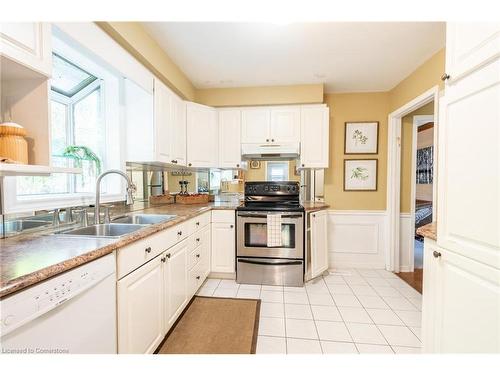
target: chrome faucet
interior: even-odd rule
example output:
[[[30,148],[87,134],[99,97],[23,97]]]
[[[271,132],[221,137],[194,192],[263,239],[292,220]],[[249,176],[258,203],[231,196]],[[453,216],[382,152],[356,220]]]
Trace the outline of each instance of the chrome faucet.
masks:
[[[95,224],[100,224],[100,186],[102,178],[109,174],[113,173],[118,174],[125,178],[127,182],[127,186],[126,191],[127,192],[126,199],[126,205],[133,204],[134,201],[133,194],[137,188],[135,186],[127,174],[120,170],[109,170],[99,175],[96,181],[96,192],[95,209],[94,220]]]

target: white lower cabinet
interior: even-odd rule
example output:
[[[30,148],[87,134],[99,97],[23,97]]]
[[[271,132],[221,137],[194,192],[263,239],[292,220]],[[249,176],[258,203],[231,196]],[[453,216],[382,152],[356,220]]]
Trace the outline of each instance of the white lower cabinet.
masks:
[[[164,309],[163,278],[163,268],[159,256],[123,278],[117,282],[118,314],[118,352],[126,354],[152,353],[163,339],[163,313]]]
[[[328,216],[328,211],[324,210],[310,213],[310,226],[311,230],[310,233],[311,259],[311,277],[313,278],[318,276],[328,269],[328,245],[327,236],[328,222],[327,224]]]
[[[426,239],[424,247],[424,267],[422,319],[423,350],[427,353],[500,353],[500,270],[461,255],[452,251],[439,248],[434,241]]]
[[[224,273],[235,273],[235,223],[234,210],[226,210],[222,211],[214,210],[212,213],[212,221],[211,236],[212,240],[211,249],[211,272]]]
[[[189,248],[189,241],[186,239],[165,252],[161,257],[164,264],[163,281],[164,279],[165,319],[165,325],[164,329],[165,333],[168,331],[182,311],[185,306],[188,297],[187,290],[187,255]]]
[[[210,233],[210,213],[205,213],[195,218],[153,235],[119,250],[117,258],[121,271],[117,284],[118,308],[118,352],[128,354],[153,353],[162,341],[197,290],[207,277],[210,270],[210,254],[211,248]],[[165,249],[160,253],[159,248]]]

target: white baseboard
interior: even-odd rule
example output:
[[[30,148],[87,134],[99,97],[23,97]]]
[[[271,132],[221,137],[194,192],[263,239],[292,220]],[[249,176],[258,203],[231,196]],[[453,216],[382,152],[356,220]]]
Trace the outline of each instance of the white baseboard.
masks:
[[[373,211],[361,210],[351,211],[329,210],[328,225],[328,236],[329,264],[330,268],[367,268],[384,269],[386,265],[387,251],[387,226],[386,211]]]

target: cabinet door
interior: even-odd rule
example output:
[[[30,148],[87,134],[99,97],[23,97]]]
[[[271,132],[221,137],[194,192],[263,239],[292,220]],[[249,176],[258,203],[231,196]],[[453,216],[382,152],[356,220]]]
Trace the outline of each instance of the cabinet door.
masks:
[[[170,163],[172,159],[171,156],[171,147],[172,141],[171,139],[173,131],[171,114],[170,97],[170,93],[167,87],[157,79],[155,79],[154,88],[154,115],[155,137],[154,141],[155,147],[155,161],[166,163]]]
[[[0,55],[4,55],[17,62],[46,76],[50,76],[52,71],[51,26],[49,23],[32,22],[18,22],[16,23],[0,23]]]
[[[498,57],[500,42],[500,23],[476,22],[456,23],[452,22],[447,24],[446,39],[446,73],[451,76],[447,83],[451,83],[473,72],[482,65]]]
[[[500,270],[475,261],[447,250],[439,249],[441,255],[433,259],[437,264],[436,293],[435,321],[436,333],[436,352],[443,353],[500,353],[500,347],[499,333],[500,329]]]
[[[193,167],[208,168],[217,167],[218,159],[218,134],[217,113],[215,109],[205,106],[192,103],[187,103],[187,158],[188,166]]]
[[[316,106],[312,107],[301,107],[301,143],[300,168],[328,168],[329,164],[329,108],[322,106]]]
[[[234,224],[226,223],[212,223],[212,241],[211,270],[213,272],[220,272],[231,273],[235,272],[235,233]]]
[[[489,59],[460,77],[446,83],[445,97],[440,102],[438,157],[438,197],[437,214],[439,222],[437,240],[438,246],[491,265],[500,263],[500,230],[500,181],[499,177],[500,163],[499,141],[500,133],[500,43],[495,43],[496,56],[494,60]],[[471,45],[478,45],[478,35],[490,35],[481,29],[470,37],[474,39],[474,44],[466,35],[462,35],[462,30],[469,30],[469,26],[455,26],[447,31],[451,34],[460,30],[458,35],[448,35],[458,44],[446,50],[446,54],[466,50],[470,59],[474,56],[477,61],[482,57],[481,48],[475,49]],[[456,57],[448,56],[446,61],[456,61]],[[463,214],[475,219],[468,221]],[[487,43],[488,38],[482,42]]]
[[[296,143],[300,141],[300,110],[299,106],[294,108],[289,108],[271,109],[271,130],[270,134],[271,138],[271,143],[275,143],[279,144],[284,143]]]
[[[162,268],[160,258],[156,258],[117,282],[118,307],[118,353],[137,354],[152,353],[157,347],[163,339],[163,317],[162,317],[164,306],[162,275]]]
[[[170,97],[170,102],[171,110],[173,134],[171,148],[172,163],[184,166],[186,165],[186,106],[185,102],[175,95],[173,93]]]
[[[218,113],[219,139],[219,167],[224,168],[240,168],[241,164],[241,110],[220,110]]]
[[[166,305],[165,303],[166,321],[165,333],[173,324],[184,307],[187,299],[187,291],[186,287],[187,279],[187,266],[188,240],[185,240],[180,243],[167,250],[163,256],[165,260],[164,273],[165,293]]]
[[[311,259],[311,277],[313,278],[318,276],[328,269],[328,257],[327,224],[327,210],[315,212],[310,214],[311,230],[310,229]]]
[[[271,138],[270,130],[271,116],[270,109],[243,109],[241,113],[241,143],[259,143],[263,144],[270,143]]]

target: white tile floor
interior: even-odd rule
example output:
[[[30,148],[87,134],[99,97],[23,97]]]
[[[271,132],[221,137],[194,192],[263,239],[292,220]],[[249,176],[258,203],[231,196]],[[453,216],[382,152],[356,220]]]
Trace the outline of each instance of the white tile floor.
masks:
[[[416,354],[420,353],[421,295],[393,273],[383,270],[361,269],[332,270],[329,275],[314,280],[299,288],[238,284],[233,280],[207,279],[197,294],[203,296],[211,296],[261,299],[261,305],[257,353],[292,354],[386,353]]]

